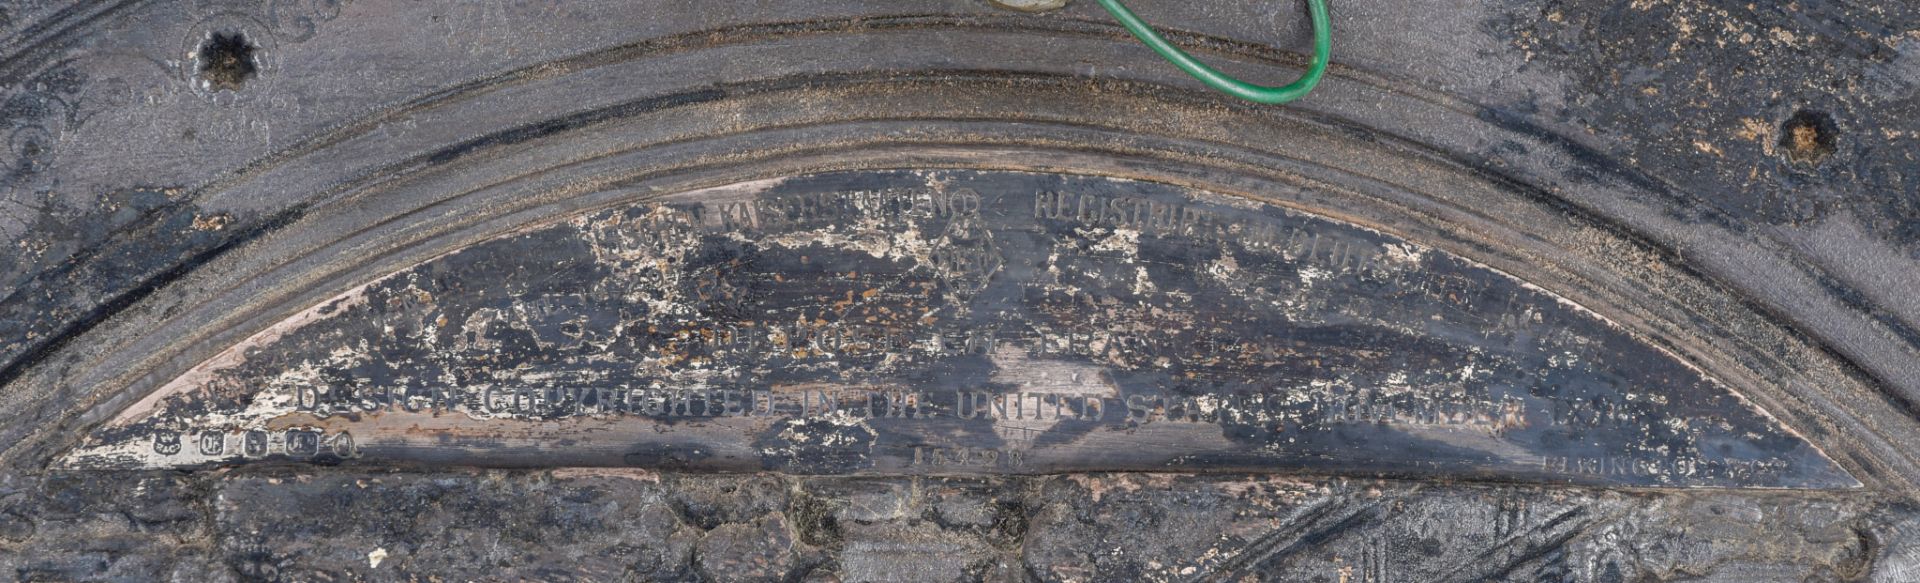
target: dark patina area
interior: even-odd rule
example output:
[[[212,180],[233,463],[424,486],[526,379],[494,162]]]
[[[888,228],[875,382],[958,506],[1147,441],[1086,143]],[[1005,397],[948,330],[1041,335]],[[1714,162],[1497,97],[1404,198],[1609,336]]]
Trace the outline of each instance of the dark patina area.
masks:
[[[975,0],[742,2],[124,1],[20,0],[0,10],[0,316],[0,581],[540,580],[545,581],[1582,581],[1912,581],[1920,578],[1914,509],[1920,289],[1920,4],[1850,0],[1422,3],[1399,0],[1335,0],[1335,68],[1315,96],[1284,108],[1246,107],[1206,91],[1140,45],[1090,1],[1034,15]],[[1851,490],[1634,489],[1182,472],[964,476],[833,476],[598,468],[497,470],[424,464],[621,464],[675,469],[729,455],[694,443],[594,448],[593,430],[541,434],[546,423],[691,429],[717,419],[598,411],[590,383],[524,383],[556,408],[489,419],[461,405],[431,407],[438,381],[363,392],[379,411],[314,411],[240,422],[257,395],[263,411],[298,411],[280,390],[233,383],[166,407],[172,421],[114,417],[155,385],[318,299],[447,250],[408,238],[548,196],[535,189],[462,207],[445,195],[542,169],[515,163],[527,151],[562,165],[624,147],[642,150],[645,172],[716,167],[698,185],[845,168],[928,167],[933,152],[1013,145],[1019,152],[980,166],[1130,176],[1249,193],[1248,168],[1326,186],[1273,199],[1455,249],[1599,311],[1698,364],[1866,483]],[[1298,2],[1127,2],[1200,59],[1250,81],[1292,79],[1305,64],[1310,35]],[[380,308],[337,305],[343,323],[322,339],[318,323],[286,339],[284,364],[400,345],[366,320],[415,310],[389,296]],[[1555,210],[1503,234],[1472,218],[1514,208],[1418,161],[1427,156]],[[197,66],[211,34],[243,34],[259,68],[236,87],[212,88]],[[1461,201],[1467,214],[1417,204],[1389,216],[1329,193],[1378,181]],[[134,445],[130,471],[61,471],[62,455],[97,438]],[[815,439],[781,454],[818,472],[877,471]],[[539,280],[554,266],[529,258],[462,272],[469,281]],[[804,415],[791,434],[864,442],[866,426]],[[394,423],[431,447],[386,450],[350,424]],[[1498,254],[1545,240],[1592,252],[1502,262]],[[268,276],[252,269],[311,253],[326,262]],[[406,248],[420,255],[344,277],[348,267]],[[442,311],[512,302],[454,291]],[[1664,312],[1661,294],[1604,296],[1618,289],[1670,292],[1688,309]],[[348,388],[368,367],[325,365]],[[361,232],[398,232],[397,241],[340,241]],[[768,167],[816,147],[839,155]],[[452,177],[436,187],[397,191],[424,176]],[[168,430],[178,457],[152,457]],[[263,366],[234,370],[257,380],[278,377]],[[622,124],[647,130],[609,136],[597,129]],[[670,179],[647,196],[687,190]],[[792,444],[764,431],[733,434]],[[237,301],[198,297],[236,289]],[[1447,223],[1419,233],[1422,216]],[[1126,158],[1110,165],[1076,153]]]
[[[153,443],[165,464],[245,461],[297,437],[299,457],[420,460],[519,466],[558,463],[809,473],[1017,473],[1114,470],[1309,471],[1689,486],[1834,487],[1853,483],[1822,455],[1710,378],[1598,317],[1506,274],[1374,231],[1261,204],[1145,182],[1042,174],[928,170],[826,174],[708,190],[602,211],[465,248],[358,289],[244,344],[185,381],[154,416],[102,434],[102,445]],[[153,462],[120,447],[77,456],[81,466]],[[245,455],[247,437],[272,444]]]

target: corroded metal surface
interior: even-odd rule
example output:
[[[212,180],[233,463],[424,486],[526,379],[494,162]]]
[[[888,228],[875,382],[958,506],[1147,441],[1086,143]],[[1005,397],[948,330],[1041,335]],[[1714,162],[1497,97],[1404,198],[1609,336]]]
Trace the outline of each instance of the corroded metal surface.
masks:
[[[0,439],[0,581],[1136,581],[1893,582],[1920,581],[1920,147],[1920,6],[1835,0],[1630,2],[1343,0],[1332,5],[1335,63],[1314,96],[1282,108],[1254,107],[1211,93],[1154,56],[1090,2],[622,0],[18,0],[0,3]],[[1134,0],[1128,3],[1200,59],[1250,81],[1297,78],[1310,34],[1297,4]]]
[[[1577,489],[1249,477],[1124,474],[999,478],[804,479],[774,475],[719,477],[622,470],[421,473],[249,472],[231,475],[161,473],[133,480],[93,482],[69,475],[48,485],[66,496],[17,508],[32,517],[0,531],[0,542],[27,551],[11,564],[24,579],[323,580],[378,580],[399,573],[430,573],[445,580],[686,581],[1256,581],[1288,582],[1657,581],[1734,581],[1855,581],[1877,572],[1893,583],[1915,574],[1915,556],[1880,536],[1911,536],[1914,526],[1877,530],[1894,511],[1849,498],[1825,500],[1721,491],[1624,493]]]
[[[224,352],[137,404],[65,463],[74,468],[166,467],[272,459],[408,460],[510,466],[557,464],[808,473],[1024,473],[1074,471],[1331,471],[1372,475],[1476,476],[1629,485],[1822,488],[1858,485],[1819,452],[1716,381],[1588,311],[1486,266],[1383,234],[1267,205],[1144,182],[1042,174],[913,171],[828,174],[703,190],[589,214],[455,251],[331,299]]]

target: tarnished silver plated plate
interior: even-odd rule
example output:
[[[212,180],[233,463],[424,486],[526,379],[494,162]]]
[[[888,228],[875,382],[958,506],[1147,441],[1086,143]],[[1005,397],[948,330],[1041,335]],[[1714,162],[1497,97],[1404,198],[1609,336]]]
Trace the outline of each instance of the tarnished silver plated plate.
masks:
[[[1653,486],[1848,487],[1856,483],[1814,448],[1712,377],[1598,316],[1506,273],[1370,229],[1248,200],[1129,180],[1048,174],[921,170],[821,174],[690,192],[588,213],[466,247],[354,289],[235,345],[153,394],[65,460],[71,467],[173,467],[278,459],[427,462],[509,466],[586,465],[809,473],[1023,473],[1114,470],[1303,471],[1391,476],[1456,476]]]

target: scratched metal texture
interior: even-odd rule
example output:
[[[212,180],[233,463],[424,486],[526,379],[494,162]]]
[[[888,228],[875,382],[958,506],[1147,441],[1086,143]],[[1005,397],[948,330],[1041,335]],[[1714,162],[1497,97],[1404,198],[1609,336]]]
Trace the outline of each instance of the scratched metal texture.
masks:
[[[409,461],[488,466],[634,466],[659,469],[837,474],[1059,473],[1080,471],[1333,472],[1371,476],[1480,478],[1667,487],[1846,488],[1858,485],[1817,449],[1700,371],[1633,337],[1628,330],[1483,265],[1356,226],[1156,183],[1046,174],[942,170],[823,173],[685,193],[590,213],[467,246],[342,294],[225,351],[130,409],[70,456],[67,468],[181,467],[327,457],[358,466]]]
[[[1206,91],[1153,57],[1087,1],[1054,12],[1013,12],[977,0],[787,2],[19,1],[0,6],[0,286],[0,578],[41,581],[104,580],[1321,581],[1920,581],[1914,500],[1920,493],[1920,295],[1920,10],[1910,4],[1813,1],[1774,5],[1724,1],[1597,3],[1503,0],[1450,4],[1368,0],[1335,3],[1336,65],[1319,92],[1288,108],[1243,105]],[[1619,325],[1626,335],[1724,385],[1775,427],[1818,450],[1847,484],[1717,484],[1709,489],[1544,484],[1539,476],[1375,475],[1363,461],[1270,474],[1198,475],[1183,471],[848,477],[626,468],[483,469],[433,460],[290,460],[182,470],[66,470],[59,461],[165,385],[265,329],[382,276],[531,227],[676,193],[818,173],[919,169],[1112,177],[1256,201],[1417,243],[1512,276]],[[1288,79],[1303,65],[1307,30],[1298,5],[1137,1],[1137,10],[1228,71],[1261,79]]]

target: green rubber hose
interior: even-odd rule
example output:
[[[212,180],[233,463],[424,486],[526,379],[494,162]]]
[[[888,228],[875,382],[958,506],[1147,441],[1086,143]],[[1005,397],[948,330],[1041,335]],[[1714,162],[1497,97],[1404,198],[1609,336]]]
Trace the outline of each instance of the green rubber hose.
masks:
[[[1311,66],[1299,79],[1285,86],[1273,87],[1254,84],[1237,79],[1196,60],[1185,52],[1171,44],[1118,0],[1097,0],[1100,4],[1136,37],[1161,56],[1204,84],[1229,95],[1249,101],[1266,104],[1284,104],[1304,96],[1316,86],[1323,76],[1329,61],[1331,46],[1331,30],[1325,0],[1307,0],[1314,33],[1314,55]]]

